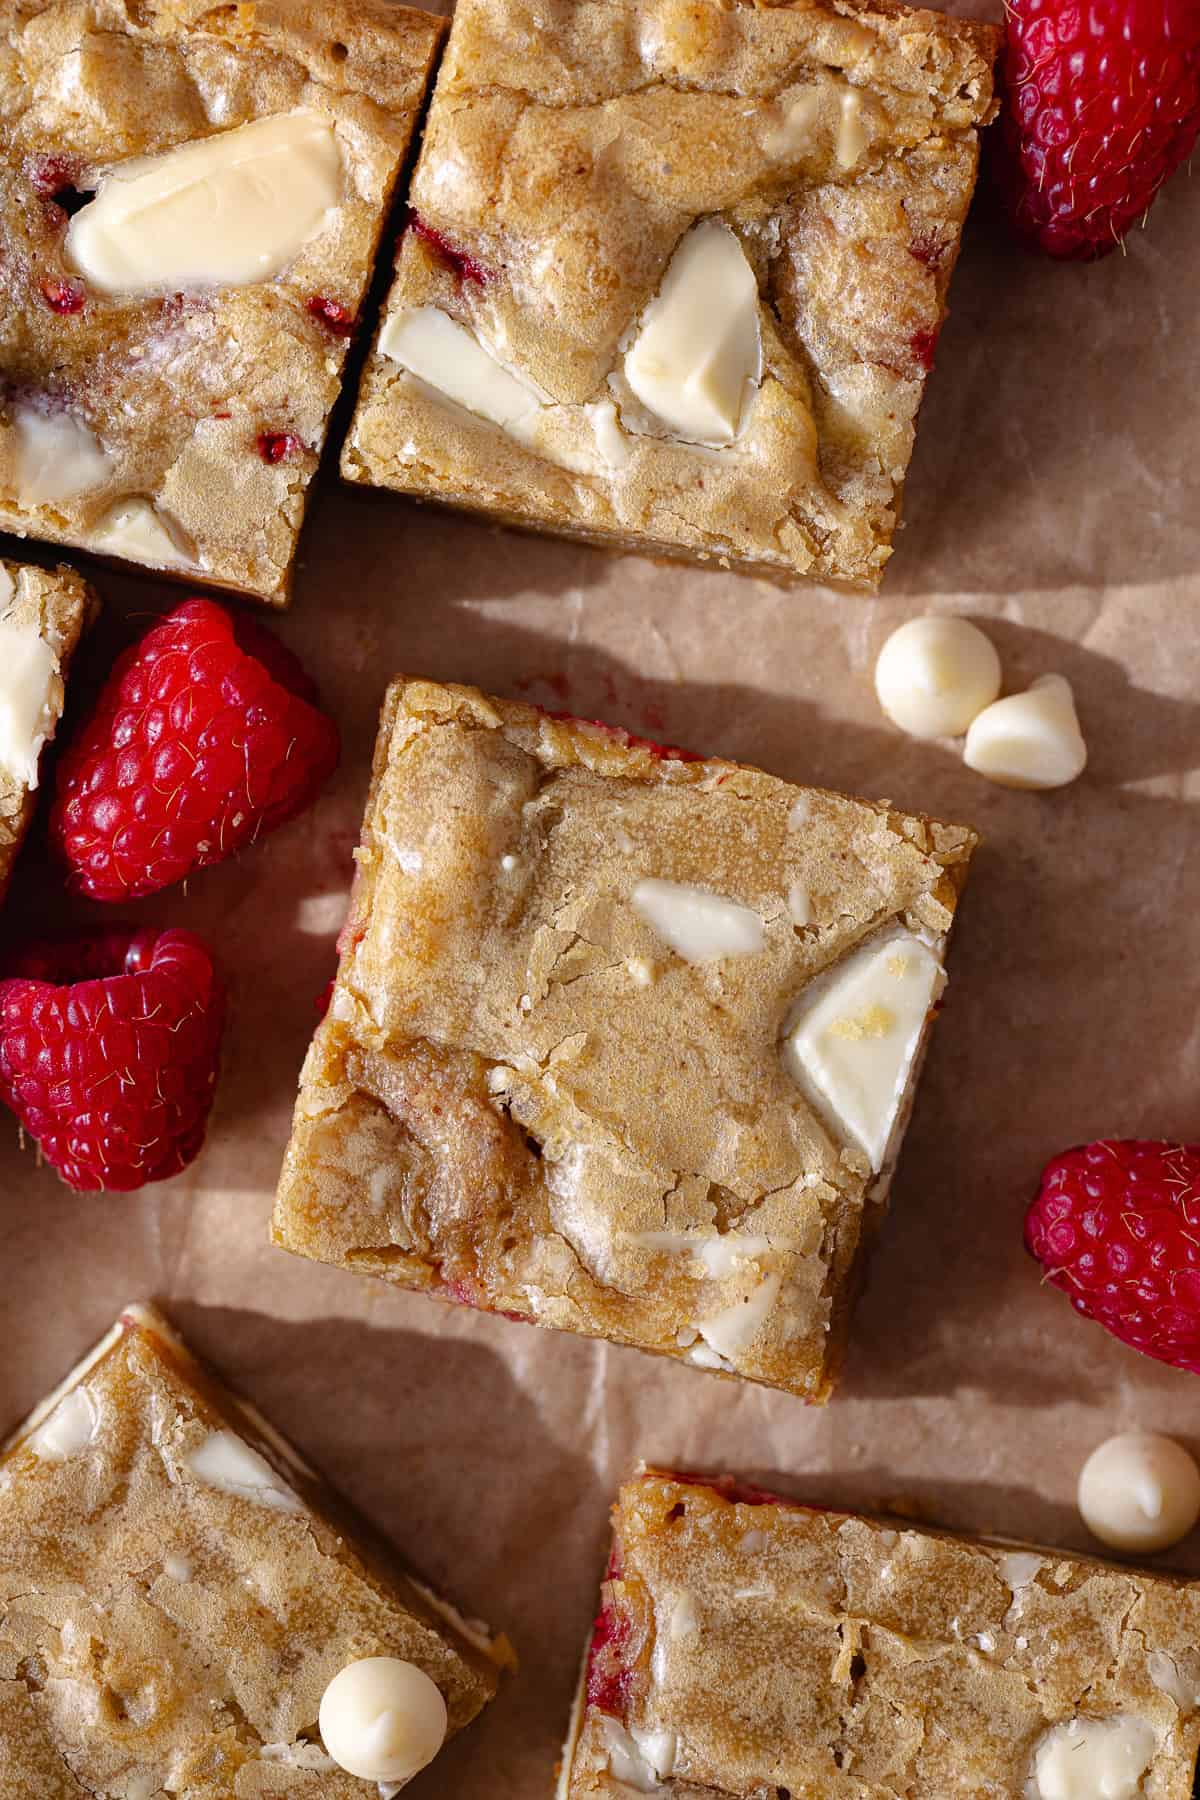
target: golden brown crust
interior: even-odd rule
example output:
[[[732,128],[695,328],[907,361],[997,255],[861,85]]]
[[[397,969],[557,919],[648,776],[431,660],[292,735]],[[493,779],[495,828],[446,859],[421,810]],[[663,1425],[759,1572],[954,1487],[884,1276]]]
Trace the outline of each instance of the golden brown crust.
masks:
[[[608,1338],[826,1399],[869,1215],[883,1209],[864,1155],[835,1138],[783,1066],[778,1045],[798,993],[858,944],[895,923],[944,941],[975,839],[972,832],[787,783],[720,759],[682,761],[621,734],[459,687],[398,680],[385,704],[337,985],[307,1060],[275,1213],[275,1241],[299,1253],[543,1324]],[[698,885],[756,911],[765,924],[761,953],[696,965],[671,953],[629,902],[643,878]],[[761,1330],[732,1357],[710,1354],[702,1326],[754,1296],[775,1294]],[[799,884],[811,898],[811,922],[795,925],[787,896]]]
[[[204,581],[284,604],[309,482],[339,389],[348,342],[307,309],[319,297],[356,316],[445,23],[426,13],[377,1],[247,0],[228,6],[153,0],[135,7],[103,0],[0,0],[0,244],[7,303],[0,321],[0,523],[8,530],[91,549],[110,509],[133,496],[151,500]],[[47,159],[59,159],[66,181],[83,191],[109,166],[301,106],[328,118],[341,152],[343,192],[335,218],[276,279],[182,296],[123,297],[88,293],[82,311],[62,317],[46,304],[44,284],[75,279],[63,256],[66,217],[52,202]],[[14,418],[20,406],[77,421],[109,457],[108,471],[81,491],[43,503],[21,502]],[[285,456],[271,464],[258,450],[260,433],[294,438]],[[58,92],[61,70],[70,70],[69,104]]]
[[[502,1640],[488,1652],[466,1639],[325,1485],[262,1420],[202,1369],[151,1309],[126,1313],[112,1340],[66,1391],[84,1387],[97,1416],[93,1443],[59,1463],[38,1456],[28,1427],[17,1434],[0,1461],[0,1752],[15,1792],[54,1793],[51,1776],[66,1794],[124,1792],[127,1778],[195,1800],[285,1795],[360,1800],[367,1788],[323,1758],[314,1727],[324,1686],[345,1662],[376,1653],[415,1661],[439,1684],[447,1703],[451,1732],[463,1728],[493,1695],[507,1652]],[[266,1460],[297,1503],[282,1510],[197,1480],[186,1459],[215,1432],[232,1430]]]
[[[1200,1735],[1199,1595],[1194,1584],[1073,1555],[978,1541],[789,1504],[748,1503],[712,1487],[652,1470],[622,1487],[614,1511],[614,1556],[602,1603],[615,1626],[605,1672],[626,1671],[583,1715],[561,1788],[563,1800],[614,1800],[623,1793],[611,1764],[640,1743],[668,1773],[649,1789],[676,1800],[719,1793],[726,1800],[759,1800],[785,1791],[795,1800],[976,1800],[1025,1794],[1036,1746],[1047,1729],[1076,1717],[1133,1716],[1153,1733],[1154,1757],[1138,1790],[1161,1800],[1189,1800]]]
[[[53,571],[0,560],[0,586],[6,590],[9,579],[15,586],[7,602],[0,593],[0,618],[22,627],[35,627],[54,652],[58,665],[54,711],[61,716],[64,686],[72,657],[84,629],[100,605],[93,589],[74,570],[63,564]],[[20,847],[34,814],[37,793],[0,770],[0,905],[4,899]]]
[[[468,278],[427,233],[406,233],[386,317],[432,304],[469,329],[554,403],[543,411],[535,448],[442,399],[377,349],[368,366],[342,469],[348,477],[604,544],[723,562],[788,579],[801,574],[871,589],[887,558],[919,406],[978,164],[978,127],[991,116],[996,30],[890,4],[711,5],[705,0],[644,0],[639,4],[461,0],[438,81],[411,195],[418,216],[487,278]],[[620,353],[680,239],[697,219],[718,216],[734,229],[758,278],[766,375],[739,443],[716,454],[653,432],[621,384]],[[615,401],[622,411],[617,462],[594,409]]]

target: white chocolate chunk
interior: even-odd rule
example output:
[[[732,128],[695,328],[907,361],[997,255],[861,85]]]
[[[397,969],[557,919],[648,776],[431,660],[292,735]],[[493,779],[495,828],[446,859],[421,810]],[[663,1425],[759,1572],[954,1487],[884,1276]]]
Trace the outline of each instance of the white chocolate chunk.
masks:
[[[67,412],[44,413],[29,405],[17,403],[12,410],[16,499],[25,507],[61,501],[100,486],[109,477],[113,466],[112,459],[86,425]]]
[[[529,440],[534,433],[543,401],[537,391],[504,366],[486,350],[473,333],[433,305],[404,309],[390,316],[379,336],[380,352],[460,406],[496,425],[511,435]]]
[[[273,279],[324,226],[341,198],[342,157],[330,122],[315,110],[297,109],[180,145],[159,155],[131,160],[102,177],[95,199],[72,216],[66,236],[67,259],[99,292],[134,294],[200,286],[242,285]]]
[[[1044,1734],[1035,1751],[1033,1773],[1026,1787],[1026,1800],[1133,1800],[1141,1791],[1141,1781],[1155,1754],[1156,1740],[1153,1728],[1145,1721],[1129,1713],[1117,1713],[1104,1718],[1077,1717],[1057,1725]]]
[[[680,242],[624,360],[624,374],[636,398],[680,440],[715,446],[729,445],[736,438],[763,371],[757,281],[738,239],[729,227],[712,218],[693,227]]]
[[[1200,1685],[1195,1678],[1189,1679],[1185,1672],[1169,1654],[1160,1650],[1152,1650],[1146,1658],[1146,1669],[1152,1683],[1162,1692],[1166,1693],[1183,1713],[1191,1713],[1200,1702]]]
[[[760,133],[762,146],[767,155],[779,161],[802,155],[812,144],[821,109],[820,96],[816,87],[805,87],[781,97],[772,109]]]
[[[326,1751],[340,1767],[356,1777],[380,1783],[404,1782],[429,1764],[441,1748],[447,1732],[447,1709],[441,1692],[429,1676],[413,1663],[391,1656],[372,1656],[346,1665],[327,1685],[319,1707],[319,1729]]]
[[[995,701],[977,716],[967,733],[964,756],[967,765],[996,783],[1017,788],[1041,790],[1064,786],[1078,777],[1086,766],[1087,750],[1080,728],[1070,685],[1064,677],[1052,674],[1039,677],[1026,692]]]
[[[584,406],[584,411],[590,422],[600,456],[610,471],[617,472],[626,467],[631,459],[631,448],[619,421],[615,404],[607,399]]]
[[[875,1173],[884,1167],[894,1127],[902,1109],[930,1010],[946,982],[939,958],[917,936],[906,932],[870,941],[852,953],[816,986],[814,997],[802,996],[783,1043],[784,1064],[837,1129],[867,1156]]]
[[[1083,1521],[1096,1538],[1117,1550],[1151,1554],[1165,1549],[1187,1536],[1200,1516],[1200,1471],[1191,1455],[1177,1442],[1157,1433],[1131,1432],[1113,1436],[1096,1448],[1085,1462],[1078,1482],[1078,1505]]]
[[[28,1446],[41,1460],[56,1463],[64,1462],[81,1452],[93,1441],[99,1421],[98,1410],[87,1388],[80,1386],[68,1392],[48,1416],[28,1438]]]
[[[802,927],[811,923],[812,917],[811,899],[808,888],[802,881],[796,880],[790,884],[787,896],[788,915],[794,924]]]
[[[867,146],[868,136],[863,119],[863,99],[857,91],[851,90],[842,93],[840,101],[841,111],[835,149],[838,164],[844,171],[852,168],[860,159]]]
[[[693,885],[649,878],[638,881],[632,891],[630,904],[649,927],[678,955],[692,964],[761,952],[765,939],[763,920],[758,914],[741,903]]]
[[[707,1345],[721,1357],[733,1364],[758,1335],[778,1297],[782,1283],[781,1275],[773,1274],[762,1279],[747,1294],[708,1319],[696,1321],[697,1329]]]
[[[164,515],[145,497],[135,496],[119,502],[106,513],[93,529],[91,545],[99,551],[152,567],[189,568],[197,566],[194,553],[184,546]]]
[[[331,1773],[336,1769],[336,1763],[319,1745],[305,1740],[299,1740],[294,1743],[264,1743],[259,1752],[259,1758],[263,1761],[277,1763],[296,1768]]]
[[[192,1566],[187,1557],[177,1552],[169,1552],[164,1556],[162,1565],[164,1575],[170,1580],[183,1583],[190,1581],[192,1576]]]
[[[875,690],[883,711],[901,729],[919,739],[964,735],[975,718],[998,697],[1001,685],[1001,661],[991,641],[975,625],[960,617],[929,616],[910,620],[892,632],[882,647],[875,668]]]
[[[279,1477],[263,1456],[231,1430],[221,1429],[212,1433],[184,1458],[187,1467],[196,1478],[209,1487],[244,1498],[277,1511],[299,1514],[305,1509],[298,1497]]]
[[[997,1560],[998,1571],[1002,1579],[1015,1594],[1021,1589],[1032,1584],[1045,1562],[1045,1558],[1033,1552],[1014,1551],[1001,1554]]]
[[[63,694],[56,655],[32,622],[19,624],[0,615],[0,773],[23,788],[37,788],[39,757],[44,744],[53,736],[62,708]]]
[[[666,1729],[654,1731],[636,1727],[626,1728],[610,1715],[601,1715],[597,1722],[607,1750],[609,1771],[617,1781],[639,1793],[657,1795],[663,1781],[674,1773],[677,1752],[677,1738],[674,1732]]]

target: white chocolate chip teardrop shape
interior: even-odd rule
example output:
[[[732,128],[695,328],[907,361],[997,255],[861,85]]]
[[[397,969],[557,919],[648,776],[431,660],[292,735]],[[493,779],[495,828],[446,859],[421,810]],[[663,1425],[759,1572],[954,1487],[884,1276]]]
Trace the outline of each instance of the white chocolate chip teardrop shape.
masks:
[[[694,965],[762,951],[765,939],[764,923],[759,914],[741,903],[691,884],[649,878],[638,881],[631,892],[632,907],[657,936],[684,960]]]
[[[1045,790],[1064,786],[1076,779],[1087,765],[1087,754],[1069,682],[1061,675],[1049,674],[1038,677],[1027,691],[995,701],[977,716],[967,733],[964,756],[967,765],[998,784],[1029,790]]]
[[[785,1066],[836,1130],[866,1155],[877,1174],[885,1164],[892,1134],[903,1107],[930,1012],[946,981],[939,957],[914,933],[900,932],[866,942],[817,981],[813,995],[802,995],[787,1029],[782,1048]]]
[[[757,281],[734,231],[713,218],[693,227],[680,242],[624,360],[624,375],[635,396],[673,435],[684,441],[717,447],[730,445],[740,432],[763,370]]]
[[[441,1748],[447,1732],[447,1709],[441,1692],[429,1676],[412,1663],[392,1656],[373,1656],[350,1663],[329,1681],[319,1707],[319,1730],[326,1751],[339,1766],[355,1777],[382,1784],[403,1783],[429,1764]]]
[[[976,717],[999,696],[1001,685],[1001,659],[988,637],[968,620],[959,617],[929,616],[907,621],[891,633],[881,648],[875,667],[875,687],[880,706],[892,722],[918,740],[964,735]]]
[[[1122,1552],[1153,1554],[1172,1546],[1188,1534],[1200,1516],[1200,1470],[1187,1450],[1169,1437],[1147,1432],[1130,1432],[1112,1436],[1093,1451],[1081,1470],[1078,1486],[1078,1508],[1088,1530],[1103,1543]]]
[[[179,145],[156,156],[133,159],[101,177],[95,198],[72,216],[66,235],[67,260],[99,293],[132,295],[193,287],[239,286],[271,279],[292,262],[303,246],[323,229],[342,194],[342,157],[330,122],[318,111],[300,108]]]

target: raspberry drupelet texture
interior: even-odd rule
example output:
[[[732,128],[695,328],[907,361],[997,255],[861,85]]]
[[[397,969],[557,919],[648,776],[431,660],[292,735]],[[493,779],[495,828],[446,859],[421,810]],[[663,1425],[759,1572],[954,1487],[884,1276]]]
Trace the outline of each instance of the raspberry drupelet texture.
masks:
[[[1156,1359],[1200,1373],[1200,1145],[1138,1140],[1104,1140],[1067,1151],[1048,1163],[1025,1223],[1025,1245],[1044,1267],[1047,1280],[1070,1296],[1073,1307],[1124,1343]]]
[[[1009,0],[1003,74],[1006,93],[998,156],[1001,188],[1018,235],[1027,243],[1059,257],[1089,259],[1108,253],[1145,214],[1163,182],[1190,154],[1200,131],[1200,4],[1193,0],[1013,0]]]
[[[41,948],[22,956],[12,977],[0,982],[0,1095],[67,1184],[80,1191],[128,1191],[174,1175],[190,1163],[201,1148],[215,1087],[224,1011],[223,988],[205,944],[190,931],[117,930]]]
[[[61,760],[49,830],[68,866],[72,888],[98,900],[121,901],[155,892],[231,855],[306,808],[337,764],[338,730],[316,704],[316,688],[291,653],[267,631],[205,599],[190,599],[157,624],[117,663],[92,716]]]

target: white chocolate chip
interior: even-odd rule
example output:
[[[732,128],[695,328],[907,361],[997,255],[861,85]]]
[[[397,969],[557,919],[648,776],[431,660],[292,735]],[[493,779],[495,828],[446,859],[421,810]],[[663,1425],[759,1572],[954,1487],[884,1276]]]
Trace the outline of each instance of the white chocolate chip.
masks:
[[[706,1320],[696,1320],[696,1327],[709,1348],[733,1364],[759,1334],[780,1293],[783,1277],[772,1273],[758,1281],[748,1293]]]
[[[362,1779],[383,1783],[404,1782],[429,1764],[441,1748],[447,1732],[447,1710],[441,1691],[426,1673],[410,1662],[392,1656],[373,1656],[350,1663],[334,1676],[324,1692],[319,1711],[319,1729],[326,1751],[343,1770]]]
[[[631,901],[635,911],[672,950],[690,964],[759,953],[764,947],[764,926],[761,916],[741,903],[693,885],[657,879],[642,879],[632,888]]]
[[[1050,674],[1039,677],[1025,693],[1007,696],[986,707],[969,726],[963,756],[968,766],[1000,785],[1041,791],[1064,786],[1079,777],[1087,763],[1087,750],[1080,728],[1071,686],[1063,676]]]
[[[1052,1727],[1044,1734],[1035,1751],[1032,1776],[1026,1786],[1026,1800],[1133,1800],[1141,1791],[1141,1780],[1155,1755],[1156,1741],[1154,1730],[1147,1722],[1129,1713],[1117,1713],[1104,1718],[1077,1717]]]
[[[896,1121],[900,1116],[930,1011],[946,981],[939,959],[929,947],[912,933],[905,932],[867,941],[817,983],[811,994],[802,995],[789,1023],[783,1046],[783,1063],[833,1125],[867,1156],[875,1173],[884,1166]]]
[[[657,296],[650,302],[624,361],[624,375],[637,399],[678,439],[713,446],[729,445],[737,437],[763,371],[757,282],[736,234],[722,222],[710,218],[693,227],[681,240],[667,268]]]
[[[303,1739],[292,1743],[264,1743],[258,1754],[262,1761],[280,1764],[290,1767],[327,1773],[335,1772],[337,1766],[333,1759],[317,1744]]]
[[[584,411],[591,425],[599,453],[610,471],[616,472],[625,468],[630,461],[632,452],[628,439],[620,424],[616,408],[612,400],[604,400],[584,406]]]
[[[787,896],[787,907],[789,916],[794,925],[802,927],[812,923],[812,911],[810,895],[807,886],[798,880],[790,884]]]
[[[184,1458],[185,1465],[197,1480],[214,1489],[235,1495],[280,1512],[301,1513],[305,1509],[298,1497],[278,1476],[263,1456],[231,1430],[221,1429],[213,1432]]]
[[[182,1583],[190,1581],[192,1574],[192,1566],[186,1557],[176,1552],[171,1552],[164,1556],[162,1565],[164,1575],[170,1580]]]
[[[801,792],[793,802],[789,810],[787,821],[789,831],[795,831],[802,830],[809,822],[811,818],[812,806],[810,795]]]
[[[37,788],[39,759],[43,746],[53,736],[62,708],[63,693],[56,656],[33,622],[17,623],[0,615],[0,772],[21,787]]]
[[[1016,1551],[1002,1553],[997,1559],[997,1567],[1001,1578],[1015,1594],[1021,1589],[1032,1584],[1045,1562],[1045,1558],[1033,1552]]]
[[[87,1447],[94,1439],[99,1417],[98,1410],[88,1388],[80,1386],[73,1389],[64,1396],[27,1440],[28,1447],[43,1461],[58,1463],[65,1462]]]
[[[494,424],[521,441],[532,441],[543,400],[535,388],[498,361],[479,341],[473,333],[433,305],[396,311],[385,323],[379,339],[379,351],[432,388],[466,410]]]
[[[293,261],[302,246],[324,229],[341,196],[343,162],[329,121],[317,111],[299,109],[265,118],[120,165],[101,179],[96,198],[73,215],[66,236],[67,259],[100,292],[136,294],[197,286],[226,286],[268,281]]]
[[[153,567],[172,568],[196,567],[195,547],[184,544],[182,531],[145,497],[133,496],[117,503],[96,523],[90,542],[96,550]]]
[[[838,164],[844,171],[852,168],[860,159],[867,146],[868,136],[863,117],[864,110],[862,97],[857,91],[851,90],[841,94],[840,101],[841,113],[836,142],[835,153]]]
[[[21,506],[36,506],[60,501],[101,485],[112,472],[112,458],[84,424],[67,412],[43,412],[27,404],[17,403],[12,408],[16,497]]]
[[[663,1781],[674,1772],[677,1749],[677,1735],[669,1730],[651,1730],[635,1727],[626,1728],[610,1715],[601,1715],[597,1722],[607,1751],[608,1769],[617,1781],[639,1793],[657,1795]]]
[[[1091,1453],[1081,1470],[1078,1486],[1078,1508],[1088,1529],[1106,1545],[1121,1551],[1155,1554],[1186,1537],[1200,1516],[1200,1470],[1188,1452],[1171,1438],[1150,1432],[1130,1432],[1111,1437]]]
[[[760,130],[760,140],[766,155],[777,160],[793,159],[807,151],[812,145],[821,109],[819,92],[814,86],[800,88],[780,97],[763,121]]]
[[[1193,1676],[1190,1680],[1174,1658],[1164,1651],[1154,1650],[1149,1653],[1146,1659],[1146,1669],[1152,1683],[1171,1698],[1183,1714],[1190,1713],[1200,1704],[1200,1683]]]
[[[642,957],[634,957],[628,959],[626,966],[631,979],[637,987],[649,987],[654,981],[654,965]]]
[[[882,647],[875,665],[875,687],[880,706],[895,725],[918,739],[964,735],[976,717],[998,697],[1001,685],[1001,662],[993,644],[977,627],[960,617],[930,616],[909,620],[891,633]]]

